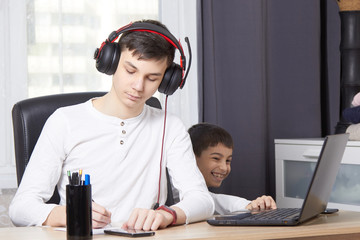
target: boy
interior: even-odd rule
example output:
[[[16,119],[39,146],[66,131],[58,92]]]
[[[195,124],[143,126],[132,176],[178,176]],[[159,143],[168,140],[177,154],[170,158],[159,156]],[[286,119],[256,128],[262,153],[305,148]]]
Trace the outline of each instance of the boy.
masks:
[[[107,46],[115,46],[117,58],[110,58],[116,63],[110,91],[102,97],[91,99],[84,103],[58,109],[47,121],[35,147],[18,190],[10,206],[10,216],[15,225],[37,225],[66,226],[65,188],[68,183],[67,172],[82,169],[84,174],[91,174],[92,196],[94,201],[92,206],[93,228],[101,228],[112,222],[125,222],[122,227],[149,230],[154,230],[176,224],[182,224],[202,220],[211,216],[214,210],[214,203],[206,188],[204,179],[196,165],[196,160],[191,148],[191,142],[185,127],[179,119],[171,114],[167,116],[165,137],[163,136],[164,120],[164,111],[147,106],[145,102],[155,93],[162,81],[166,70],[173,64],[175,48],[164,35],[141,30],[125,31],[118,42],[113,45],[103,44]],[[170,207],[162,206],[153,210],[154,206],[164,204],[166,200],[166,183],[165,174],[165,167],[167,167],[174,185],[181,190],[180,202]],[[51,196],[57,184],[61,201],[59,205],[45,203]],[[148,20],[135,23],[144,23],[162,29],[170,35],[165,26],[156,21]]]
[[[224,129],[215,125],[207,123],[200,123],[192,126],[188,131],[189,132],[197,162],[197,164],[205,179],[207,187],[220,187],[222,182],[229,174],[231,170],[231,166],[233,147],[233,141],[231,135]],[[251,201],[239,197],[228,195],[211,193],[215,203],[215,211],[219,214],[226,214],[232,212],[244,210],[275,209],[276,205],[275,201],[269,196],[263,196]]]

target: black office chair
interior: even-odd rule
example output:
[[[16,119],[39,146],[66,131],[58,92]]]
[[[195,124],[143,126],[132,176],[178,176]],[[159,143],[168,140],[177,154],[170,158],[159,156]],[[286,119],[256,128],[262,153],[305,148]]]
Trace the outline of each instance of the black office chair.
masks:
[[[15,157],[16,161],[17,180],[18,186],[20,183],[24,172],[36,143],[44,125],[49,116],[57,109],[61,107],[72,105],[84,102],[94,97],[104,96],[105,92],[80,92],[78,93],[72,93],[58,94],[26,99],[19,102],[14,105],[12,111],[12,116],[14,136]],[[152,96],[145,104],[161,109],[161,105],[158,99]],[[58,192],[56,188],[52,197],[47,203],[59,203],[60,199]],[[168,183],[168,199],[171,204],[172,196],[171,185]]]

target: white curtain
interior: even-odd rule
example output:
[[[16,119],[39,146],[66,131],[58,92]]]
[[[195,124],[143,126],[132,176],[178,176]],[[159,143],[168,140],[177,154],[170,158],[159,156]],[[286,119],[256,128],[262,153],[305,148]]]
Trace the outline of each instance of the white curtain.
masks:
[[[168,99],[168,110],[181,118],[187,128],[198,122],[198,93],[197,70],[197,53],[196,4],[197,1],[191,0],[162,0],[160,8],[160,20],[168,27],[170,31],[175,37],[179,38],[185,53],[187,61],[189,61],[187,44],[183,38],[188,37],[190,41],[192,53],[192,62],[190,71],[183,89],[179,89],[172,95]],[[175,60],[179,60],[179,55],[176,55]],[[161,96],[161,97],[164,102],[164,96]]]
[[[15,168],[13,140],[11,110],[15,102],[25,98],[27,94],[27,84],[26,31],[26,7],[23,0],[0,0],[0,52],[1,50],[0,59],[0,127],[1,131],[0,138],[0,188],[12,188],[17,186],[15,174]]]

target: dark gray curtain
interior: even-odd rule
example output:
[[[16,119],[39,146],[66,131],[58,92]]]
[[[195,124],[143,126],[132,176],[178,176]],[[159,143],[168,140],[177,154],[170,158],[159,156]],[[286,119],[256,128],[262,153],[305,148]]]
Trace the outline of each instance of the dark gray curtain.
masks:
[[[340,22],[336,1],[302,0],[198,0],[199,70],[200,121],[208,122],[220,125],[232,134],[235,146],[233,155],[232,172],[220,189],[210,189],[214,191],[241,196],[252,199],[263,194],[269,194],[275,197],[275,162],[274,139],[285,138],[298,138],[321,137],[334,132],[339,113],[339,46]]]

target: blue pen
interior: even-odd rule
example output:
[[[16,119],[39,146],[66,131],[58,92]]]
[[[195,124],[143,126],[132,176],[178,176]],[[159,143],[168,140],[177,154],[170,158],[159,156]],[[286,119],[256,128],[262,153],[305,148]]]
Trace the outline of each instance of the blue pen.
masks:
[[[85,181],[84,185],[90,185],[90,175],[89,174],[85,174]]]

